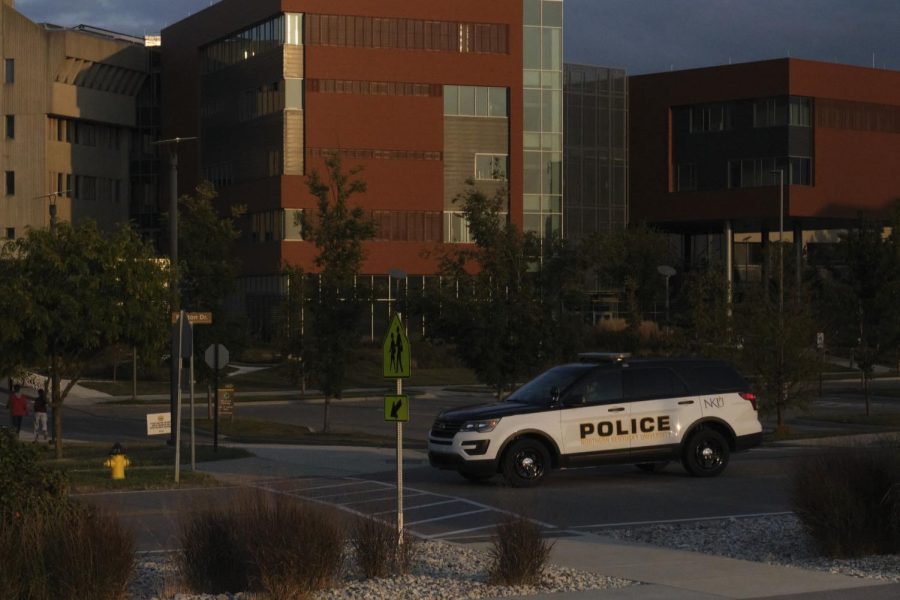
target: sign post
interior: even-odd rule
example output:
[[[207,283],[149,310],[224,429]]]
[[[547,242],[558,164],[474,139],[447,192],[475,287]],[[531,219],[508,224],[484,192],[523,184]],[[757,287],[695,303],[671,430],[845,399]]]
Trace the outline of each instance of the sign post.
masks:
[[[214,452],[217,452],[218,438],[219,410],[219,371],[227,366],[230,358],[228,349],[223,344],[212,344],[206,350],[204,356],[206,364],[213,369],[215,397],[214,402]]]
[[[410,369],[411,355],[409,342],[401,321],[401,317],[398,312],[392,319],[383,343],[383,376],[388,379],[396,379],[396,395],[385,396],[385,421],[396,421],[397,442],[396,451],[397,475],[397,526],[398,544],[403,544],[403,422],[408,420],[409,416],[408,398],[402,394],[402,379],[410,376]]]

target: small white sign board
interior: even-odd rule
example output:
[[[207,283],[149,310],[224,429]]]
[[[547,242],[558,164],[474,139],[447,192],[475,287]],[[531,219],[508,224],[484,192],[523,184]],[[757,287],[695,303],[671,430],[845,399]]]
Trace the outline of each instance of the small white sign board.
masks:
[[[146,414],[147,426],[147,435],[154,435],[171,434],[171,414],[167,412],[165,413]]]

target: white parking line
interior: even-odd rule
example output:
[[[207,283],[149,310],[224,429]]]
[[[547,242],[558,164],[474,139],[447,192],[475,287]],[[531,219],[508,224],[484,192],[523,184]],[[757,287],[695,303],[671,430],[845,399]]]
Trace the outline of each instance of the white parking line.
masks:
[[[480,509],[478,510],[459,513],[428,519],[406,523],[406,525],[411,527],[416,525],[425,524],[438,521],[454,519],[454,518],[487,512],[491,509]]]
[[[756,513],[707,517],[687,518],[663,520],[610,523],[574,526],[570,528],[574,530],[587,529],[601,529],[623,527],[642,526],[662,524],[668,524],[733,519],[793,515],[793,511],[785,512]]]
[[[309,496],[309,498],[313,498],[319,500],[323,500],[331,498],[337,498],[346,496],[350,496],[364,494],[369,494],[378,493],[384,491],[383,489],[365,489],[365,490],[342,492],[344,493],[331,494],[323,495],[317,495]],[[336,503],[337,505],[342,504],[340,503]]]
[[[320,486],[295,488],[284,490],[285,491],[292,492],[311,491],[315,490],[337,488],[341,487],[345,487],[357,485],[362,485],[370,482],[362,481],[354,481],[345,483],[324,485]]]
[[[394,495],[383,497],[368,499],[344,503],[340,503],[339,506],[346,506],[382,501],[395,500],[397,497],[395,493]],[[405,498],[416,497],[423,494],[413,494],[411,495],[406,495]],[[404,511],[408,510],[405,507]],[[391,512],[397,512],[395,511],[388,511]]]
[[[453,536],[479,531],[496,527],[496,523],[495,524],[487,525],[443,533],[428,535],[420,534],[423,538],[428,540],[435,539],[447,539]]]
[[[460,500],[445,500],[443,501],[436,502],[415,506],[405,506],[404,511],[405,513],[420,509],[426,508],[458,502],[465,502]],[[396,513],[396,510],[391,510],[389,511],[385,511],[374,513],[373,512],[372,516],[376,516],[384,514]]]

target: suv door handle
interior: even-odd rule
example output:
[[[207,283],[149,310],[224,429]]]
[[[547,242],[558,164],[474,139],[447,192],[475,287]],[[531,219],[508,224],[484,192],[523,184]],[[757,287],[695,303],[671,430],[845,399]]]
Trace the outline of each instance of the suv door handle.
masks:
[[[692,404],[695,402],[692,400],[688,400],[684,401],[679,401],[678,404],[681,405],[687,405]]]
[[[624,412],[625,408],[623,407],[618,407],[616,408],[612,408],[608,409],[608,412]]]

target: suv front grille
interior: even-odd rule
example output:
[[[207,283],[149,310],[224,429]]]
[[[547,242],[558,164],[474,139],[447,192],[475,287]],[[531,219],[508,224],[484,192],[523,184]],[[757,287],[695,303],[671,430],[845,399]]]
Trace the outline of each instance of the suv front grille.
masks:
[[[459,431],[463,422],[438,419],[433,425],[431,431],[431,436],[437,438],[443,438],[448,439],[453,438],[455,434]]]

